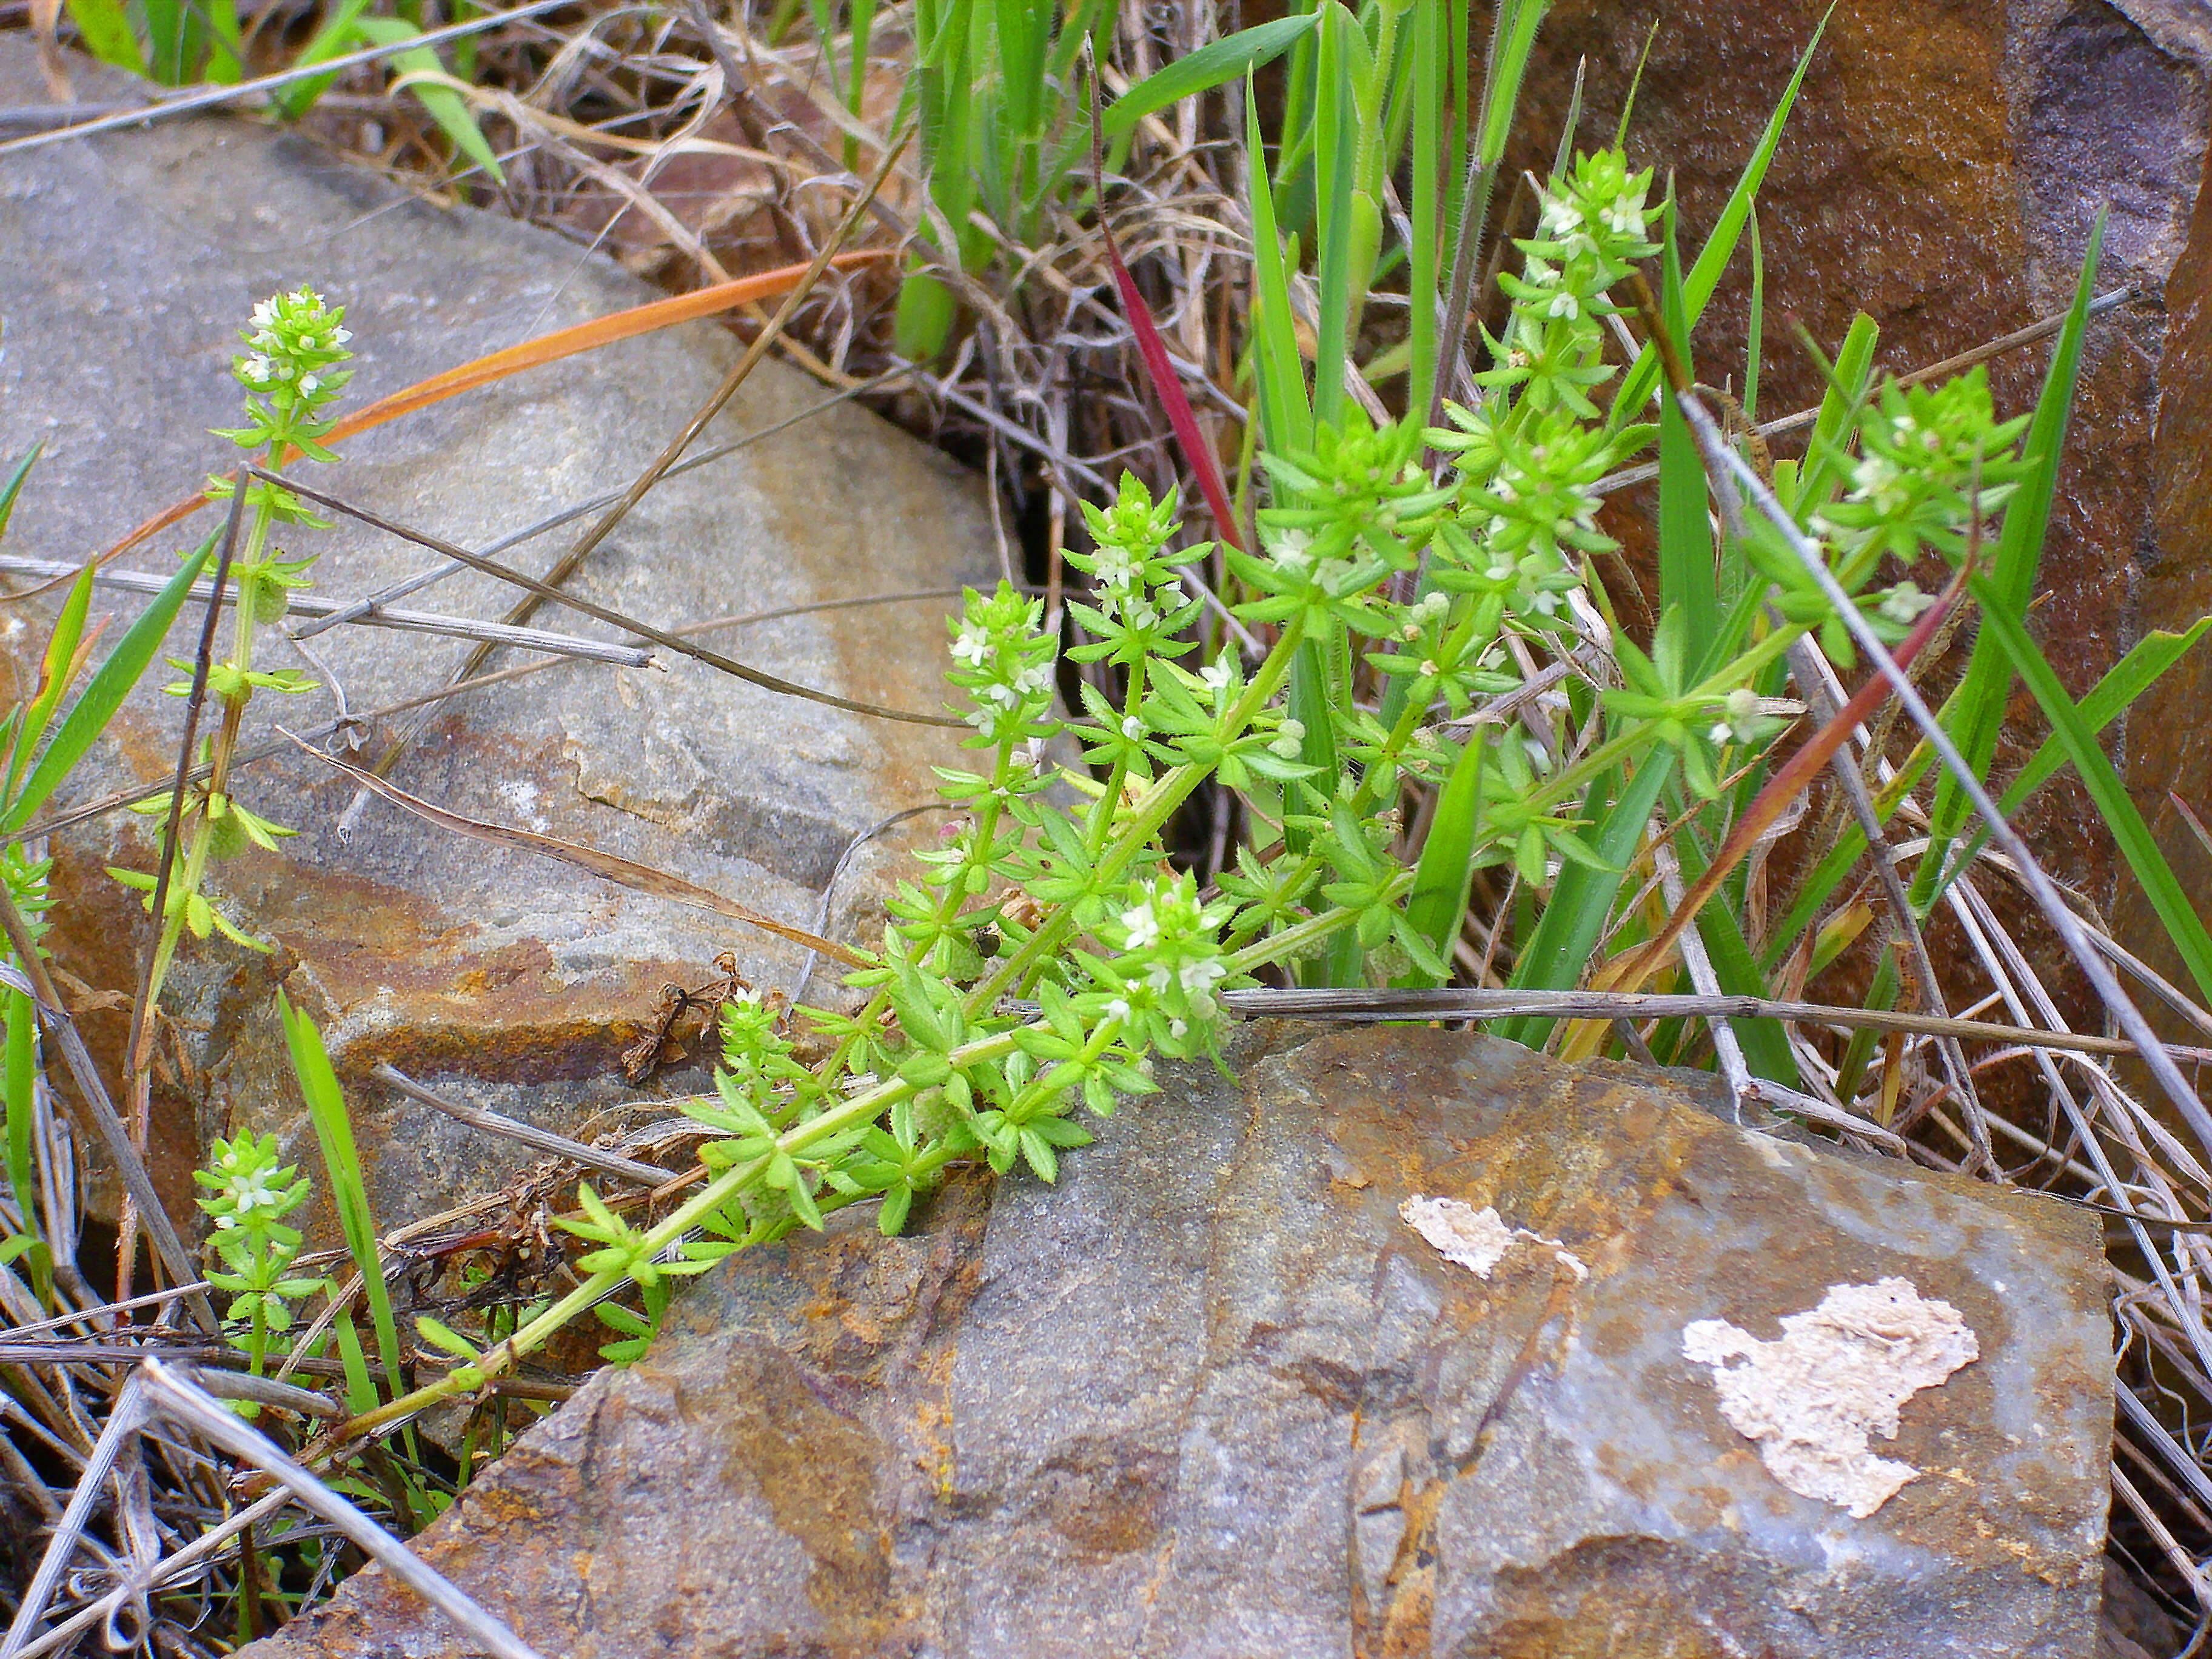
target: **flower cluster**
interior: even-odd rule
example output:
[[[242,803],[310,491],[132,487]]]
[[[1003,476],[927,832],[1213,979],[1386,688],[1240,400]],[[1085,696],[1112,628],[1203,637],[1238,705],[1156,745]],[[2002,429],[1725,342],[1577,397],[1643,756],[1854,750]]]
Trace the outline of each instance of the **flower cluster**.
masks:
[[[1838,574],[1847,587],[1856,587],[1884,554],[1909,562],[1931,549],[1955,560],[1964,553],[1966,526],[1989,516],[2011,495],[2024,469],[2011,448],[2027,424],[2027,416],[2001,423],[1994,418],[1984,368],[1978,367],[1939,387],[1887,386],[1860,421],[1861,458],[1850,471],[1848,493],[1815,515],[1814,528],[1835,543],[1844,556]]]
[[[1516,388],[1522,404],[1540,412],[1559,406],[1588,419],[1598,414],[1588,394],[1614,372],[1601,361],[1602,316],[1618,309],[1607,296],[1638,261],[1658,251],[1647,234],[1649,171],[1632,175],[1619,151],[1582,155],[1571,171],[1544,194],[1537,235],[1517,242],[1525,257],[1521,275],[1501,274],[1500,285],[1516,302],[1504,339],[1490,341],[1498,368],[1475,377],[1497,392]]]
[[[1171,1058],[1186,1058],[1213,1050],[1223,1012],[1214,993],[1231,971],[1221,953],[1220,932],[1236,907],[1226,900],[1201,904],[1192,875],[1183,872],[1152,878],[1133,886],[1128,901],[1102,932],[1119,950],[1112,961],[1085,957],[1085,965],[1102,992],[1097,1011],[1117,1023],[1121,1037],[1132,1048],[1152,1050]]]
[[[1157,504],[1141,481],[1125,472],[1116,501],[1103,509],[1086,502],[1082,508],[1096,545],[1089,553],[1070,549],[1066,562],[1092,576],[1095,604],[1073,603],[1070,610],[1096,641],[1069,653],[1077,661],[1094,661],[1109,658],[1130,668],[1156,657],[1185,654],[1193,647],[1176,638],[1195,619],[1201,604],[1183,587],[1180,569],[1206,552],[1204,543],[1170,555],[1165,549],[1179,521],[1178,497],[1172,489]]]
[[[248,1130],[232,1140],[215,1139],[209,1169],[194,1171],[194,1181],[213,1191],[197,1201],[215,1224],[210,1246],[223,1266],[209,1271],[209,1283],[233,1297],[226,1314],[233,1343],[249,1354],[255,1374],[259,1374],[271,1334],[286,1331],[293,1322],[290,1304],[324,1288],[322,1279],[288,1276],[301,1248],[301,1234],[283,1221],[305,1200],[311,1186],[293,1164],[279,1167],[280,1146],[276,1134],[258,1137]]]
[[[247,393],[247,425],[219,432],[246,449],[267,448],[277,456],[289,445],[317,459],[333,459],[316,441],[327,434],[331,423],[319,414],[350,380],[351,371],[338,367],[352,356],[346,345],[352,335],[343,325],[343,308],[326,307],[321,296],[304,286],[294,293],[277,295],[255,306],[250,327],[240,334],[250,350],[234,360],[233,374]]]
[[[1566,593],[1581,585],[1581,572],[1570,556],[1611,550],[1617,544],[1596,528],[1595,517],[1602,499],[1594,487],[1625,452],[1621,441],[1558,408],[1525,419],[1495,422],[1487,409],[1471,410],[1447,405],[1453,428],[1431,431],[1431,441],[1462,458],[1462,517],[1438,538],[1436,584],[1454,591],[1497,593],[1516,616],[1547,618],[1558,613]]]
[[[1041,629],[1041,605],[1004,582],[988,597],[970,591],[960,617],[948,624],[955,666],[947,676],[951,684],[968,693],[974,706],[965,717],[979,735],[969,740],[969,747],[1005,747],[1049,734],[1044,717],[1052,702],[1054,643]]]

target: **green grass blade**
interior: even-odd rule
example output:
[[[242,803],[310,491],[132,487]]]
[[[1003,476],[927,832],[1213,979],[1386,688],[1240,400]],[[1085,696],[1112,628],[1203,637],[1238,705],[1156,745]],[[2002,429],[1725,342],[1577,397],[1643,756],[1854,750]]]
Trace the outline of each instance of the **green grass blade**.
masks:
[[[1856,314],[1834,364],[1828,370],[1826,388],[1808,441],[1804,460],[1798,465],[1784,495],[1794,515],[1802,521],[1812,508],[1828,501],[1843,479],[1860,410],[1868,396],[1879,328],[1869,316]],[[1784,479],[1778,468],[1778,483]]]
[[[1650,817],[1676,766],[1674,750],[1660,747],[1649,754],[1619,795],[1607,805],[1594,786],[1587,812],[1603,812],[1603,820],[1589,842],[1610,870],[1600,871],[1571,861],[1565,865],[1539,921],[1522,951],[1509,983],[1515,988],[1570,989],[1577,984],[1597,948],[1627,870],[1648,831]],[[1500,1026],[1500,1034],[1530,1047],[1541,1047],[1555,1022],[1530,1017]]]
[[[1128,134],[1140,120],[1188,97],[1206,92],[1268,64],[1313,32],[1322,19],[1318,11],[1262,23],[1216,40],[1164,66],[1133,86],[1104,111],[1101,121],[1107,137],[1118,139]]]
[[[1764,275],[1763,246],[1758,216],[1754,207],[1747,220],[1752,272],[1747,326],[1746,370],[1741,402],[1746,423],[1755,427],[1762,362],[1764,311]]]
[[[30,472],[42,453],[43,446],[42,442],[33,445],[15,465],[3,483],[0,483],[0,536],[4,536],[21,492]]]
[[[2091,737],[2100,732],[2212,628],[2212,616],[2207,616],[2182,634],[2154,629],[2106,673],[2076,707],[2081,720]],[[2045,738],[1999,800],[2000,810],[2008,815],[2016,810],[2069,758],[2056,733]],[[1954,872],[1965,867],[1985,846],[1989,837],[1986,827],[1978,829],[1954,861]]]
[[[1441,109],[1445,0],[1415,0],[1411,67],[1413,76],[1412,245],[1408,251],[1409,376],[1407,409],[1419,414],[1431,409],[1437,377],[1437,307],[1444,297],[1440,290],[1439,241],[1443,190]]]
[[[1012,137],[1033,141],[1042,133],[1048,107],[1046,69],[1054,7],[1031,0],[996,0],[994,23],[996,60],[1003,105]]]
[[[1727,903],[1710,903],[1698,915],[1697,927],[1723,994],[1765,997],[1769,989],[1733,908]],[[1754,1074],[1795,1089],[1802,1081],[1786,1030],[1779,1021],[1760,1018],[1730,1021],[1748,1066]],[[1694,880],[1697,874],[1685,868],[1686,879]]]
[[[1832,12],[1832,6],[1816,28],[1763,133],[1693,266],[1684,277],[1685,302],[1690,323],[1694,325],[1717,287],[1738,242],[1800,89]],[[1655,350],[1647,344],[1626,377],[1613,405],[1608,424],[1616,428],[1636,419],[1659,378],[1660,365]]]
[[[35,1226],[39,1194],[33,1158],[37,1071],[35,1009],[29,995],[9,986],[0,993],[4,1000],[4,1093],[6,1117],[6,1168],[15,1200],[27,1231]]]
[[[1974,581],[1975,592],[2002,606],[2017,626],[2032,598],[2057,489],[2106,219],[2101,209],[2092,228],[2072,306],[2061,332],[2021,450],[2028,466],[2007,507],[1990,567]],[[1955,699],[1955,722],[1949,728],[1964,758],[1979,777],[1985,777],[1993,757],[2016,664],[1989,629],[1986,613]],[[1939,775],[1930,816],[1930,850],[1921,864],[1913,896],[1923,907],[1967,814],[1967,803],[1954,779]]]
[[[295,1009],[280,991],[279,1011],[294,1067],[325,1161],[332,1202],[349,1252],[362,1276],[382,1364],[395,1386],[401,1384],[404,1356],[383,1273],[378,1242],[346,1104],[317,1027],[308,1017]]]
[[[20,718],[11,724],[6,789],[0,799],[10,799],[21,781],[22,771],[44,737],[54,711],[70,689],[76,668],[93,592],[94,568],[89,562],[72,585],[58,616],[42,659],[40,685],[36,696],[21,708]]]
[[[397,52],[391,60],[396,78],[432,118],[460,152],[482,168],[497,183],[505,184],[504,174],[497,155],[478,126],[467,101],[453,87],[429,81],[407,82],[407,76],[444,75],[444,66],[434,48],[426,46]],[[358,34],[373,45],[392,45],[420,36],[422,30],[403,19],[364,16],[355,24]]]
[[[142,76],[149,76],[150,69],[126,8],[117,0],[66,0],[66,8],[84,47],[100,60]]]
[[[1312,414],[1293,325],[1287,270],[1278,229],[1273,191],[1264,161],[1255,89],[1248,76],[1246,99],[1251,208],[1255,247],[1252,297],[1255,364],[1263,435],[1270,447],[1302,450],[1312,441]]]
[[[1317,314],[1313,404],[1316,424],[1333,427],[1342,418],[1345,406],[1344,364],[1352,310],[1352,190],[1357,157],[1357,137],[1345,35],[1358,26],[1337,0],[1327,0],[1319,39],[1316,134]]]
[[[1494,168],[1504,154],[1518,104],[1521,88],[1542,19],[1547,9],[1547,0],[1513,0],[1513,14],[1500,40],[1500,51],[1486,90],[1477,151],[1487,168]]]
[[[2008,608],[1992,576],[1972,577],[1970,585],[1982,607],[1982,632],[2033,693],[2122,854],[2206,1000],[2212,1000],[2212,939],[2151,835],[2121,780],[2044,655]]]
[[[1706,477],[1694,439],[1671,387],[1662,389],[1659,443],[1658,566],[1661,614],[1680,609],[1686,627],[1687,659],[1705,673],[1719,621]],[[1678,215],[1670,188],[1663,218],[1662,314],[1686,360],[1689,359],[1688,326],[1675,234]]]
[[[1484,727],[1474,727],[1437,800],[1417,866],[1413,890],[1405,905],[1407,919],[1445,963],[1449,963],[1471,890],[1480,796],[1480,782],[1487,736]],[[1427,987],[1441,981],[1417,968],[1395,982],[1404,986]]]
[[[22,828],[97,739],[159,650],[168,629],[213,550],[218,532],[213,532],[166,585],[118,642],[64,718],[53,738],[22,786],[0,814],[0,830],[11,833]]]
[[[368,0],[343,0],[328,15],[295,59],[293,68],[304,68],[337,56],[348,50],[356,40],[356,24],[367,9]],[[272,104],[286,118],[296,118],[312,107],[337,78],[333,76],[318,77],[278,88],[272,95]]]

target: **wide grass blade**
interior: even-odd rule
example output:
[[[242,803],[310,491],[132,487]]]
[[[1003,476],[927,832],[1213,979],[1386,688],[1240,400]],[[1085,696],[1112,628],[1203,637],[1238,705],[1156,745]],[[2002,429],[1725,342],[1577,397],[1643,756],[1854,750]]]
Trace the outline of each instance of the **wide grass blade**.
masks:
[[[295,1009],[280,990],[279,1012],[293,1065],[324,1157],[332,1202],[349,1253],[361,1275],[383,1365],[395,1388],[400,1384],[404,1352],[400,1342],[381,1263],[381,1257],[347,1107],[318,1030],[310,1018]]]
[[[1705,471],[1693,437],[1671,388],[1662,388],[1659,442],[1658,567],[1661,615],[1680,611],[1686,629],[1687,659],[1705,673],[1720,621]],[[1688,360],[1688,327],[1676,241],[1677,209],[1670,189],[1664,216],[1662,305],[1668,329]]]
[[[1856,314],[1833,365],[1823,365],[1826,385],[1802,462],[1784,462],[1775,469],[1778,493],[1801,522],[1815,506],[1826,502],[1837,490],[1850,464],[1849,449],[1861,410],[1868,396],[1879,328],[1869,316]]]
[[[1413,887],[1405,906],[1407,921],[1430,944],[1439,959],[1448,963],[1467,908],[1473,878],[1476,833],[1480,804],[1480,782],[1487,737],[1483,726],[1473,730],[1437,799],[1416,870]],[[1407,987],[1431,987],[1443,982],[1438,977],[1417,968],[1393,982]]]
[[[1595,785],[1585,811],[1604,815],[1594,836],[1587,837],[1607,868],[1601,871],[1571,860],[1564,866],[1538,924],[1522,948],[1508,984],[1516,989],[1574,989],[1593,958],[1625,878],[1647,835],[1651,814],[1675,769],[1674,751],[1662,748],[1647,754],[1624,788],[1608,804]],[[1502,1035],[1531,1048],[1541,1048],[1554,1022],[1549,1018],[1528,1018],[1501,1029]]]
[[[0,816],[0,831],[11,833],[22,828],[97,740],[153,659],[210,554],[220,532],[212,532],[192,556],[189,557],[121,639],[63,720],[53,739]]]
[[[1212,42],[1158,70],[1129,88],[1105,109],[1101,119],[1107,137],[1118,140],[1128,135],[1140,120],[1186,98],[1206,92],[1270,63],[1315,29],[1322,16],[1316,12],[1260,24]]]
[[[1255,88],[1248,76],[1245,96],[1255,258],[1251,299],[1255,363],[1262,432],[1270,447],[1302,450],[1311,443],[1313,416],[1294,329],[1288,270],[1284,256],[1260,127]]]
[[[1352,263],[1352,198],[1357,158],[1357,125],[1349,75],[1351,51],[1345,37],[1358,26],[1337,0],[1325,0],[1319,42],[1316,122],[1316,252],[1317,313],[1313,405],[1316,424],[1334,427],[1346,415],[1345,362],[1354,304],[1350,288]]]
[[[1439,240],[1443,190],[1441,110],[1444,22],[1442,0],[1415,0],[1410,70],[1413,76],[1411,246],[1408,251],[1409,349],[1408,411],[1430,410],[1437,382],[1438,306],[1442,303]]]

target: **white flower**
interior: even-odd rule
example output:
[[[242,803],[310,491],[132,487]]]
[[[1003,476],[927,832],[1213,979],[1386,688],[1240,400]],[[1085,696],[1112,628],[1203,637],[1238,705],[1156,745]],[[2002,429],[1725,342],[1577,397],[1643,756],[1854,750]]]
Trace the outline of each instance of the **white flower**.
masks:
[[[1432,679],[1442,677],[1438,664],[1433,659],[1424,659],[1420,665],[1419,672],[1422,677]]]
[[[1121,732],[1126,739],[1134,741],[1142,736],[1145,728],[1142,722],[1134,715],[1124,716],[1121,723]]]
[[[328,337],[331,347],[342,346],[353,337],[349,330],[341,327],[337,327],[331,330]]]
[[[1707,732],[1708,740],[1717,744],[1725,744],[1732,737],[1738,741],[1747,743],[1753,741],[1759,734],[1757,723],[1760,710],[1759,699],[1755,690],[1748,687],[1739,687],[1729,693],[1721,706],[1722,718]]]
[[[1186,991],[1202,996],[1209,993],[1212,986],[1226,976],[1227,968],[1217,959],[1207,957],[1187,963],[1181,969],[1179,977],[1181,984]]]
[[[302,396],[312,395],[320,386],[319,375],[311,373],[301,377],[299,385],[299,390]]]
[[[1101,547],[1097,552],[1094,574],[1101,586],[1110,591],[1127,591],[1135,586],[1139,574],[1137,566],[1126,549],[1110,544]]]
[[[1889,589],[1878,606],[1878,614],[1886,620],[1899,626],[1908,626],[1917,619],[1920,615],[1936,602],[1935,596],[1923,593],[1913,581],[1906,580]]]
[[[1212,691],[1218,693],[1227,690],[1232,677],[1232,668],[1227,655],[1224,653],[1200,670],[1200,678]]]
[[[250,382],[265,382],[272,377],[272,362],[266,356],[257,353],[244,359],[238,370],[241,378]]]
[[[1641,198],[1622,198],[1603,210],[1601,218],[1607,229],[1614,235],[1625,239],[1640,239],[1644,230]]]
[[[1170,1020],[1170,1033],[1171,1039],[1179,1040],[1188,1034],[1188,1022],[1179,1018],[1176,1018]]]
[[[267,329],[276,320],[276,301],[273,298],[262,301],[256,305],[252,313],[252,320],[258,328]]]
[[[951,646],[951,654],[957,659],[980,667],[990,653],[990,641],[987,633],[970,625],[964,627]]]
[[[1562,289],[1552,301],[1547,309],[1547,315],[1553,318],[1576,319],[1579,314],[1578,300],[1571,291]]]
[[[1144,902],[1124,911],[1120,918],[1121,925],[1127,933],[1127,948],[1133,950],[1144,949],[1157,942],[1160,936],[1160,924],[1151,903]]]
[[[1130,1003],[1125,999],[1117,997],[1110,1000],[1105,1006],[1104,1012],[1107,1017],[1125,1025],[1130,1022],[1133,1017],[1133,1012]]]
[[[1547,199],[1542,216],[1544,235],[1555,240],[1580,229],[1583,223],[1583,216],[1572,202],[1564,198],[1553,197]]]
[[[1312,538],[1308,532],[1296,528],[1276,532],[1270,544],[1270,550],[1277,563],[1302,570],[1310,563]]]
[[[1050,684],[1050,673],[1048,665],[1041,663],[1025,667],[1017,674],[1015,684],[1018,690],[1026,696],[1042,696],[1048,690]]]

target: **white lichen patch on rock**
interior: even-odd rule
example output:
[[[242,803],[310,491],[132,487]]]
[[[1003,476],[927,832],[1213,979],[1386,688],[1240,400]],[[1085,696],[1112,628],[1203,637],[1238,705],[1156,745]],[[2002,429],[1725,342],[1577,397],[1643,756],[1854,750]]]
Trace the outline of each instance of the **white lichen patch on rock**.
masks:
[[[1557,1261],[1569,1269],[1577,1280],[1588,1279],[1588,1267],[1559,1241],[1541,1237],[1524,1228],[1508,1228],[1493,1206],[1477,1210],[1462,1200],[1415,1194],[1401,1203],[1398,1211],[1402,1219],[1449,1261],[1465,1267],[1486,1281],[1515,1242],[1526,1242],[1551,1249]]]
[[[1954,1371],[1979,1358],[1978,1341],[1954,1306],[1923,1297],[1905,1279],[1885,1278],[1872,1284],[1832,1286],[1816,1309],[1783,1317],[1781,1339],[1765,1342],[1722,1320],[1699,1320],[1684,1328],[1682,1350],[1690,1361],[1711,1366],[1723,1415],[1737,1431],[1759,1443],[1763,1462],[1776,1480],[1793,1492],[1844,1508],[1856,1519],[1870,1516],[1921,1471],[1905,1462],[1877,1457],[1869,1449],[1869,1435],[1894,1437],[1902,1404],[1918,1390],[1942,1384]]]

